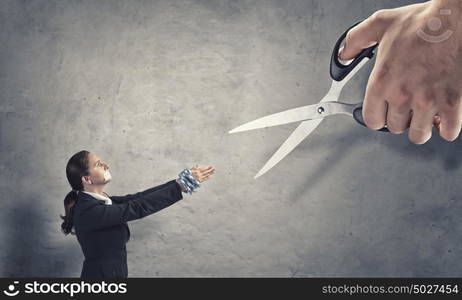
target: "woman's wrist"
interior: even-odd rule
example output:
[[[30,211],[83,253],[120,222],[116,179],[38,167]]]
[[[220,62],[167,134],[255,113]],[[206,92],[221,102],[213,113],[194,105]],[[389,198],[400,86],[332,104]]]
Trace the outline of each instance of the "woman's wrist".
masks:
[[[199,183],[194,177],[192,174],[190,169],[187,168],[183,170],[178,174],[177,182],[184,188],[184,192],[191,194],[197,190],[201,185]]]
[[[186,190],[179,180],[180,179],[177,179],[175,180],[178,185],[179,185],[182,192],[185,193],[186,191]]]

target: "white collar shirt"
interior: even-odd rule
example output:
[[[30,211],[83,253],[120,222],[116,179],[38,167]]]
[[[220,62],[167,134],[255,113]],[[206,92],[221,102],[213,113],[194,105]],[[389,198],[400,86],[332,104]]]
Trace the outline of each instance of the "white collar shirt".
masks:
[[[110,205],[112,204],[112,200],[108,197],[103,195],[91,192],[83,191],[81,192],[83,192],[90,195],[99,200],[100,200],[104,201],[106,205]]]

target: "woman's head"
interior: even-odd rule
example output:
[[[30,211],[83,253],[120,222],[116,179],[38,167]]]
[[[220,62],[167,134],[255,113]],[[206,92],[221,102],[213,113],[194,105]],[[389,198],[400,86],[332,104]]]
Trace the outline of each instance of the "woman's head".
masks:
[[[97,155],[85,150],[82,150],[71,157],[68,162],[66,168],[66,175],[69,183],[72,189],[66,196],[64,200],[65,216],[60,216],[64,221],[61,226],[62,231],[66,235],[70,233],[75,234],[72,230],[73,224],[73,209],[77,199],[78,191],[90,190],[96,186],[104,185],[111,181],[111,176],[109,172],[109,166],[102,161]]]
[[[109,183],[112,179],[111,175],[109,171],[109,165],[102,161],[99,156],[93,153],[88,153],[87,173],[81,176],[82,184],[85,189],[91,189],[97,186],[105,185],[105,184]]]

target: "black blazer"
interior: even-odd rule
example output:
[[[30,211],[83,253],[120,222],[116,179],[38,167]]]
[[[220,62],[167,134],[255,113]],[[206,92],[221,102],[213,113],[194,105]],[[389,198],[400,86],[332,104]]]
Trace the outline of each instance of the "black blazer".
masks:
[[[108,278],[113,277],[124,278],[128,276],[126,244],[130,237],[130,231],[127,222],[145,217],[171,205],[183,198],[181,188],[175,179],[161,185],[137,193],[124,196],[108,196],[113,201],[112,205],[106,205],[104,201],[82,192],[78,193],[77,200],[74,209],[74,227],[78,241],[82,249],[85,258],[82,269],[80,278]]]

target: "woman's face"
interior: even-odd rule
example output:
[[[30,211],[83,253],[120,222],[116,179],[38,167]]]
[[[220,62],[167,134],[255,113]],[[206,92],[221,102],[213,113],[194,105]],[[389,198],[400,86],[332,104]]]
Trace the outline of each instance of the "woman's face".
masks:
[[[83,177],[86,184],[98,185],[105,184],[111,181],[111,177],[109,171],[109,165],[105,164],[96,154],[90,153],[88,155],[88,169],[89,175]]]

